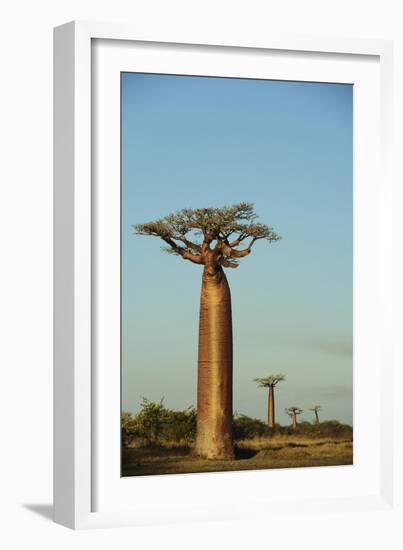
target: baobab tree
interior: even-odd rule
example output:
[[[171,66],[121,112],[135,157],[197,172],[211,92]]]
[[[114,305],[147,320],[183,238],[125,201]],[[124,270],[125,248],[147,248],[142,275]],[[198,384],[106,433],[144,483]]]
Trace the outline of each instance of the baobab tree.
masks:
[[[278,374],[274,375],[271,375],[266,378],[258,378],[253,380],[258,383],[259,387],[269,388],[268,397],[268,426],[271,430],[275,428],[275,408],[274,391],[274,387],[281,381],[285,381],[285,376],[282,374]]]
[[[319,411],[321,408],[321,406],[319,405],[315,405],[315,406],[309,409],[315,413],[315,424],[319,424],[320,422],[319,415]]]
[[[292,421],[292,428],[295,429],[296,429],[297,425],[297,416],[303,412],[303,410],[298,407],[292,406],[293,407],[286,408],[285,411],[290,417]]]
[[[235,205],[218,208],[184,209],[152,222],[133,226],[136,234],[159,237],[167,244],[166,251],[183,259],[203,267],[200,304],[198,361],[197,420],[196,454],[206,458],[230,459],[234,456],[232,436],[232,373],[233,353],[231,299],[229,285],[223,268],[237,268],[241,259],[250,254],[256,241],[261,240],[272,242],[281,239],[272,229],[263,223],[258,223],[253,204],[247,203],[240,203]]]

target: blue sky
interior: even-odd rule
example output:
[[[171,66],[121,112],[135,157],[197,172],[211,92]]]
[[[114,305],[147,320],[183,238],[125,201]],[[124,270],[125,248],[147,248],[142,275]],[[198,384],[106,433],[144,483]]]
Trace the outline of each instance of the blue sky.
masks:
[[[122,79],[122,409],[137,412],[142,395],[154,400],[164,399],[166,406],[179,409],[196,404],[198,313],[202,268],[161,251],[162,242],[156,238],[133,235],[132,225],[153,220],[182,208],[214,207],[241,202],[253,202],[261,221],[273,227],[284,238],[278,243],[257,242],[251,255],[243,259],[239,269],[226,271],[232,295],[234,344],[234,410],[257,418],[266,419],[266,390],[257,388],[252,379],[279,372],[287,376],[276,392],[277,418],[281,423],[290,423],[283,409],[294,404],[305,410],[301,419],[312,420],[312,414],[306,409],[321,403],[323,420],[333,418],[352,423],[352,119],[353,97],[351,85],[123,73]]]

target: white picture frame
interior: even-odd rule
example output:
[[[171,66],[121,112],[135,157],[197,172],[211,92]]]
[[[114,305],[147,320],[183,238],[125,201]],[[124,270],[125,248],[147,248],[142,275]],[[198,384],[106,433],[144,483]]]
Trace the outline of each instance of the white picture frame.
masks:
[[[369,278],[368,288],[362,290],[364,296],[379,285],[380,293],[375,299],[376,321],[371,325],[364,320],[369,317],[362,299],[359,305],[363,310],[353,330],[362,332],[361,343],[368,339],[368,358],[360,350],[359,364],[365,360],[374,367],[372,374],[392,380],[394,367],[393,264],[394,257],[393,198],[394,185],[392,153],[393,86],[393,44],[387,41],[280,35],[259,39],[224,36],[220,39],[210,36],[149,36],[130,26],[105,23],[72,22],[55,29],[54,53],[55,67],[55,280],[54,463],[54,489],[55,521],[72,528],[83,528],[233,518],[280,512],[297,513],[302,498],[306,500],[312,514],[345,509],[360,511],[394,510],[393,421],[394,405],[386,386],[368,383],[361,393],[369,398],[379,397],[379,413],[372,418],[378,433],[368,436],[366,425],[355,437],[355,445],[362,444],[361,451],[372,449],[373,463],[367,470],[363,460],[360,484],[354,486],[354,474],[334,470],[328,475],[325,468],[299,473],[294,470],[278,472],[277,483],[287,484],[287,479],[297,480],[300,491],[289,491],[279,505],[275,492],[271,497],[263,498],[256,492],[263,479],[264,472],[212,474],[176,476],[131,479],[124,497],[115,478],[104,482],[110,492],[105,492],[99,510],[98,487],[108,475],[108,467],[116,465],[116,432],[110,432],[112,452],[105,447],[109,421],[97,422],[100,398],[106,403],[105,388],[116,389],[116,377],[100,384],[94,362],[95,354],[94,328],[97,323],[99,292],[95,283],[98,257],[100,227],[95,220],[108,202],[105,198],[98,201],[94,179],[100,168],[94,162],[93,156],[98,138],[93,126],[97,113],[94,98],[95,45],[97,41],[124,41],[125,46],[140,44],[146,53],[142,62],[143,72],[155,70],[146,48],[158,50],[160,64],[162,54],[174,44],[177,50],[187,52],[187,63],[196,63],[192,56],[208,50],[210,58],[218,59],[223,52],[238,52],[243,55],[297,56],[299,60],[322,55],[325,62],[318,65],[332,82],[331,66],[360,56],[363,62],[374,60],[377,68],[361,78],[373,93],[371,101],[379,102],[379,121],[375,116],[369,128],[375,131],[365,151],[355,151],[360,182],[366,174],[369,182],[368,193],[360,187],[358,213],[368,229],[374,212],[379,223],[369,237],[379,243],[376,253],[365,245],[362,261],[379,267]],[[180,506],[180,499],[185,498],[189,490],[198,492],[199,502]],[[310,486],[316,475],[318,487],[325,488],[309,494],[304,488],[303,475]],[[156,506],[153,497],[159,486],[170,498]],[[229,503],[217,497],[215,505],[207,501],[215,487],[219,495],[227,492]],[[326,495],[326,486],[330,475],[334,493]],[[374,478],[375,469],[378,476],[373,486],[365,490],[365,483]],[[243,495],[247,508],[236,500],[236,494]],[[358,162],[369,150],[372,154],[367,162]],[[310,79],[308,73],[301,69],[300,79]],[[111,458],[98,462],[98,454]],[[100,125],[96,129],[102,134],[107,127]],[[110,146],[115,152],[119,144],[111,142]],[[116,410],[117,394],[110,410]],[[258,70],[255,65],[250,71],[252,77]],[[362,230],[358,238],[365,242]],[[165,73],[171,72],[167,61]],[[109,204],[116,203],[116,193]],[[271,477],[272,488],[277,481]],[[151,495],[146,504],[143,497]],[[133,493],[133,504],[128,498]]]

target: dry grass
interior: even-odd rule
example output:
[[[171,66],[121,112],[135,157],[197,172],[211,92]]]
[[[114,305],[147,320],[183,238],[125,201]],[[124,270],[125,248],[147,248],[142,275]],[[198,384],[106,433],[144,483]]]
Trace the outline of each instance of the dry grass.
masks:
[[[161,443],[151,444],[143,439],[139,438],[137,439],[133,439],[128,445],[128,449],[143,449],[148,448],[161,449],[159,448],[168,449],[175,449],[192,448],[193,444],[184,439],[180,440],[173,440],[165,441]]]
[[[122,476],[163,474],[225,471],[322,466],[349,465],[353,463],[353,443],[351,439],[325,438],[310,438],[306,436],[297,435],[276,435],[269,437],[244,440],[238,441],[236,445],[236,459],[231,461],[225,461],[203,460],[193,454],[193,448],[188,445],[181,445],[173,443],[158,447],[134,447],[124,450],[122,456]]]
[[[257,450],[278,450],[291,447],[291,448],[316,447],[324,445],[333,445],[343,443],[352,443],[351,439],[338,439],[329,437],[315,438],[308,437],[305,435],[274,435],[272,436],[241,440],[236,443],[239,448],[245,448]]]

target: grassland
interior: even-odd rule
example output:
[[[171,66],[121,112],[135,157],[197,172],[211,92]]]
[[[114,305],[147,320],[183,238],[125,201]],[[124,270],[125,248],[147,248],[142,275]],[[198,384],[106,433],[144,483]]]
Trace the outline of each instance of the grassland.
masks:
[[[167,443],[151,446],[138,446],[134,444],[122,450],[122,476],[139,476],[186,473],[270,469],[279,468],[291,468],[344,465],[351,465],[353,461],[353,443],[352,438],[331,437],[324,438],[312,437],[296,434],[280,434],[236,441],[235,460],[227,461],[204,460],[194,455],[192,445],[173,443]]]

